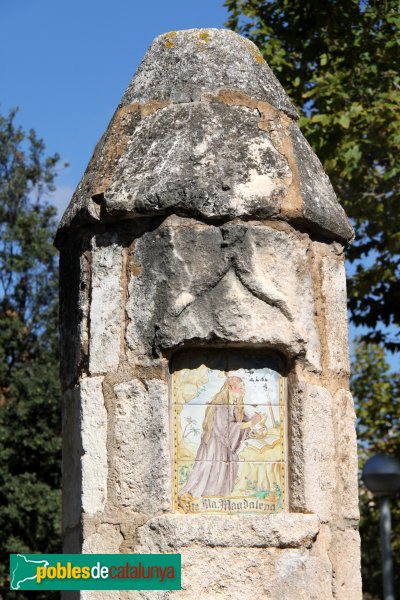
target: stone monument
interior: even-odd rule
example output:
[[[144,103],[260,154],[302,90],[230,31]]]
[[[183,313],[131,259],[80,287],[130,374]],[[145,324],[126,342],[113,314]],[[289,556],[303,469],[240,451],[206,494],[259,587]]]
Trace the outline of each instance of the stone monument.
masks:
[[[354,237],[351,226],[320,163],[296,124],[297,113],[255,45],[229,30],[195,30],[170,32],[154,40],[98,145],[60,225],[56,242],[60,250],[63,411],[64,552],[103,553],[182,553],[182,590],[165,592],[81,592],[81,598],[282,599],[361,600],[357,483],[357,460],[353,404],[349,389],[349,359],[343,247]]]

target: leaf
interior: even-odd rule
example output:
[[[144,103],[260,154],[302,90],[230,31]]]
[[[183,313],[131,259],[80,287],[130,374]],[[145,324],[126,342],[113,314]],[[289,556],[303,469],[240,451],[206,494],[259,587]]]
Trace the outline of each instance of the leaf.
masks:
[[[341,115],[338,121],[341,126],[346,129],[348,129],[350,125],[350,117],[348,113],[346,113]]]

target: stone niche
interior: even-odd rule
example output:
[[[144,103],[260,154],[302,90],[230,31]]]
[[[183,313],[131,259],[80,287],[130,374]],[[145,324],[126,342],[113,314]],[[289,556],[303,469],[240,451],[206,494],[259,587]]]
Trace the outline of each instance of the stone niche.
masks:
[[[65,593],[65,598],[181,598],[361,600],[357,486],[357,460],[353,404],[350,396],[344,250],[354,234],[323,169],[296,124],[297,115],[287,96],[254,45],[231,31],[210,29],[172,32],[154,40],[99,144],[60,224],[56,242],[60,249],[63,412],[63,527],[65,552],[181,552],[183,564],[182,590],[167,592],[99,592]]]

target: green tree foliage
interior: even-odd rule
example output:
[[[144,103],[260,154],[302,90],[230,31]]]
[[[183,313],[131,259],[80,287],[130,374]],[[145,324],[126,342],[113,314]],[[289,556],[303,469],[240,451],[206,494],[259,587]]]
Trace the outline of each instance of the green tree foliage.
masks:
[[[0,588],[5,586],[8,569],[7,554],[17,552],[54,552],[60,550],[60,393],[58,377],[57,299],[58,295],[57,259],[53,244],[56,210],[42,199],[45,194],[53,189],[59,155],[44,157],[44,142],[31,130],[27,134],[15,124],[15,110],[6,117],[0,116],[0,543],[3,559],[0,564]],[[23,600],[26,596],[22,593],[0,592],[0,597]]]
[[[350,314],[354,324],[368,327],[367,341],[375,343],[358,342],[353,367],[352,389],[356,400],[361,468],[367,458],[377,452],[388,452],[400,458],[400,376],[389,372],[383,348],[399,350],[400,290],[400,234],[398,228],[400,216],[400,164],[398,160],[398,149],[400,145],[400,79],[398,71],[400,56],[400,0],[225,0],[230,15],[227,26],[245,35],[255,42],[299,111],[302,130],[322,162],[342,203],[355,226],[356,240],[348,251],[348,258],[353,263],[352,276],[348,280]],[[381,566],[377,507],[364,487],[360,486],[363,588],[374,596],[381,597]],[[400,509],[397,501],[393,513],[395,557],[400,555]],[[400,564],[396,564],[396,585],[400,588]]]
[[[377,453],[386,453],[400,458],[400,373],[391,373],[382,348],[378,345],[362,343],[355,345],[355,357],[353,366],[352,389],[356,403],[359,446],[360,467],[364,466],[365,460]],[[382,582],[379,540],[379,517],[377,504],[366,490],[364,486],[360,486],[360,529],[362,544],[362,573],[364,589],[374,596],[381,597]],[[392,503],[393,537],[392,543],[393,549],[395,581],[395,589],[400,589],[400,497]]]
[[[355,274],[349,280],[349,302],[353,323],[369,327],[368,341],[384,343],[389,350],[400,349],[400,339],[391,332],[398,329],[400,318],[400,235],[398,225],[400,214],[400,165],[398,158],[400,143],[400,79],[398,68],[400,57],[400,0],[247,0],[225,0],[230,15],[227,26],[247,36],[255,42],[299,111],[302,130],[323,164],[345,209],[352,220],[356,230],[356,240],[348,252],[349,260],[355,262]]]

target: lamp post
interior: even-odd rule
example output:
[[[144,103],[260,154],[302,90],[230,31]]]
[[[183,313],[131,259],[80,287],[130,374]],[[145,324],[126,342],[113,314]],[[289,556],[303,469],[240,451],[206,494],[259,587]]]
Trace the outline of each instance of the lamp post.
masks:
[[[365,464],[362,473],[362,479],[367,488],[376,496],[379,498],[380,516],[380,525],[383,579],[384,600],[395,600],[393,582],[393,565],[391,547],[391,522],[390,495],[394,494],[400,490],[400,462],[394,458],[383,454],[377,454],[368,460]]]

